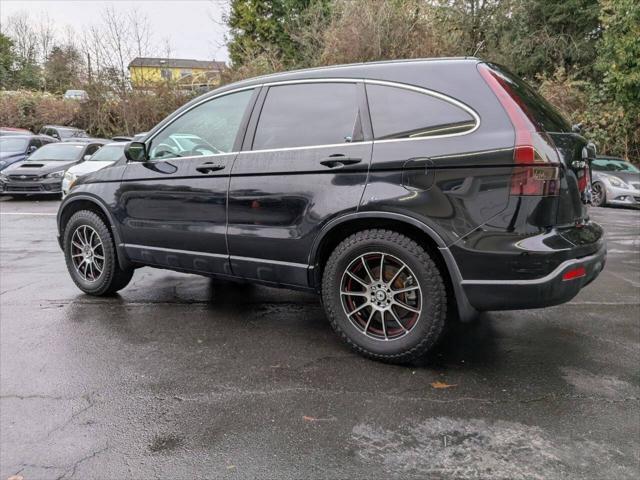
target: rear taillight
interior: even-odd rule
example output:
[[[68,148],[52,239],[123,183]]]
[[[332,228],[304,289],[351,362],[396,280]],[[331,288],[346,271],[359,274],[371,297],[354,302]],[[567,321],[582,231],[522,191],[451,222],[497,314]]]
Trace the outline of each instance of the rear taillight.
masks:
[[[529,114],[527,108],[510,85],[508,80],[485,64],[479,64],[478,69],[483,78],[494,93],[507,113],[515,131],[514,161],[515,165],[511,186],[511,194],[519,196],[554,196],[559,194],[559,160],[552,141],[545,132],[538,128],[533,116]]]
[[[563,274],[562,279],[563,281],[567,281],[576,279],[581,278],[586,276],[586,268],[582,266],[575,268],[568,271]]]

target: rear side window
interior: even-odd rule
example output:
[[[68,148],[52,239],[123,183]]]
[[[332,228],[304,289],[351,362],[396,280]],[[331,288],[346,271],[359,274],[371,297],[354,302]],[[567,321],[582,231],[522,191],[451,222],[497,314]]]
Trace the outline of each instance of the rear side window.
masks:
[[[398,87],[367,84],[366,88],[373,130],[375,139],[417,138],[465,132],[474,128],[477,123],[471,114],[458,106],[445,100],[423,93]]]
[[[326,83],[308,84],[298,84],[270,87],[261,112],[253,144],[253,149],[288,148],[342,143],[362,140],[362,131],[359,115],[357,85],[349,83]]]

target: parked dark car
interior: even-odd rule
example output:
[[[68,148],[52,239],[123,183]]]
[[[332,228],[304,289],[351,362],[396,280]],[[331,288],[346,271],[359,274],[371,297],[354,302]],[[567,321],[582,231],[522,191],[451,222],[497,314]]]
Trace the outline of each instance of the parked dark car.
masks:
[[[13,164],[0,173],[0,194],[17,195],[42,194],[54,194],[58,195],[62,194],[61,185],[64,174],[67,169],[87,159],[107,142],[101,141],[88,142],[62,142],[50,143],[31,154],[27,159]]]
[[[30,131],[26,129],[10,127],[0,127],[0,137],[5,136],[31,135],[33,135],[34,134]]]
[[[39,134],[43,135],[47,135],[57,139],[62,140],[72,138],[81,138],[90,136],[83,130],[78,128],[72,127],[61,126],[53,125],[45,125],[40,129]]]
[[[543,98],[503,68],[474,59],[440,59],[359,64],[282,73],[224,86],[185,105],[149,132],[143,142],[131,142],[125,149],[127,160],[80,178],[58,212],[59,239],[70,275],[80,290],[93,295],[107,295],[127,286],[136,267],[149,266],[318,292],[333,328],[355,351],[388,362],[407,362],[427,352],[440,337],[449,313],[468,319],[480,311],[546,307],[568,301],[599,274],[605,263],[606,251],[602,228],[589,220],[585,203],[588,199],[588,162],[596,152]]]
[[[617,205],[622,206],[640,206],[640,171],[637,167],[621,158],[604,156],[599,156],[592,163],[592,171],[593,177],[592,182],[593,204],[597,206]]]
[[[31,135],[18,135],[16,136],[4,136],[0,137],[0,171],[17,162],[24,160],[27,156],[35,151],[42,146],[57,141],[49,136]]]

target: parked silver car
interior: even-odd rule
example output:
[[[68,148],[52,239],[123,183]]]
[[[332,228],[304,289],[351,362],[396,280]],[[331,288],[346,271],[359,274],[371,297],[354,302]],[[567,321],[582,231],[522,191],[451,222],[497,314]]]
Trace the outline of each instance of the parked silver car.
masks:
[[[640,206],[640,170],[632,164],[620,158],[603,156],[596,159],[592,162],[592,192],[593,198],[592,203],[597,206],[614,205]]]

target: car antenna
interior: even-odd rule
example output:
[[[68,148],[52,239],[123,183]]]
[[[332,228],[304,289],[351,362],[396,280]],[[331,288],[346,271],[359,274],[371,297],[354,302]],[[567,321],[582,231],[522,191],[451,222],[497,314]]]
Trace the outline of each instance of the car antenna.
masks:
[[[484,47],[485,41],[486,40],[483,40],[479,42],[472,56],[473,57],[475,57],[480,50]]]

